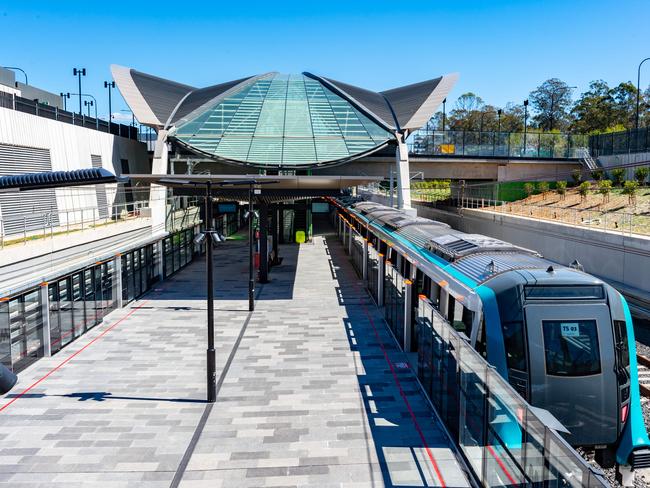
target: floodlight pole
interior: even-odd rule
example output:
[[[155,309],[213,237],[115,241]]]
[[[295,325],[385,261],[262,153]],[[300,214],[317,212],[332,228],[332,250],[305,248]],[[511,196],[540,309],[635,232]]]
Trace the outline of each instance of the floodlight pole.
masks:
[[[207,180],[206,187],[205,207],[206,221],[206,237],[205,241],[206,245],[207,283],[207,315],[208,337],[207,360],[207,403],[214,403],[216,400],[216,356],[214,344],[214,329],[213,264],[212,213],[211,182]]]
[[[250,312],[254,311],[254,290],[255,286],[254,275],[254,254],[253,252],[254,240],[253,219],[254,221],[253,206],[253,183],[249,183],[249,207],[248,211],[249,227],[249,285],[248,289],[249,307]]]

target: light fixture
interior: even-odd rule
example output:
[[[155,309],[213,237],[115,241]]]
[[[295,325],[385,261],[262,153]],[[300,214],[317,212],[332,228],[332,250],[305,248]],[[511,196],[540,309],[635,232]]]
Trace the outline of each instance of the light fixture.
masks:
[[[195,245],[199,246],[202,245],[205,240],[205,235],[204,233],[200,233],[196,235],[193,241]]]

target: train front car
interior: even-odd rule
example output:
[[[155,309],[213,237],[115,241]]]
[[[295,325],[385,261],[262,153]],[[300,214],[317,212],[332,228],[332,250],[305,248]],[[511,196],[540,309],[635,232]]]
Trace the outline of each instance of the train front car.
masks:
[[[636,468],[643,466],[648,460],[644,450],[649,444],[642,417],[636,372],[633,330],[626,314],[626,304],[620,294],[606,283],[578,270],[549,264],[547,268],[520,269],[495,276],[484,284],[492,290],[497,303],[505,349],[508,380],[532,405],[549,410],[570,432],[566,439],[573,445],[594,448],[601,465],[612,466],[616,457],[620,464],[629,464]]]

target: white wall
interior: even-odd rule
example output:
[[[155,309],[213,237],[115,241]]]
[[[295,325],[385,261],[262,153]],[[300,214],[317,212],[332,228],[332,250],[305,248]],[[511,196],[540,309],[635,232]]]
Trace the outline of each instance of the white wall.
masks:
[[[91,168],[91,154],[101,156],[103,167],[116,175],[121,173],[120,159],[128,160],[130,173],[149,173],[148,157],[145,144],[136,141],[102,132],[0,107],[0,143],[5,144],[49,149],[53,171],[66,171],[87,168]],[[76,189],[56,189],[57,203],[60,212],[70,209],[96,207],[97,203],[94,188],[89,187],[84,190]],[[111,188],[107,188],[110,205],[111,202]],[[61,214],[61,222],[65,224],[65,217]]]

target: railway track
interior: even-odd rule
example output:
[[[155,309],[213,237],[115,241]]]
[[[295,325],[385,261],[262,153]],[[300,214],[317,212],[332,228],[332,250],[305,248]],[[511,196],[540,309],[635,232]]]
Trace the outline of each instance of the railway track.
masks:
[[[640,392],[642,396],[650,398],[650,358],[640,354],[637,354],[638,375]]]

